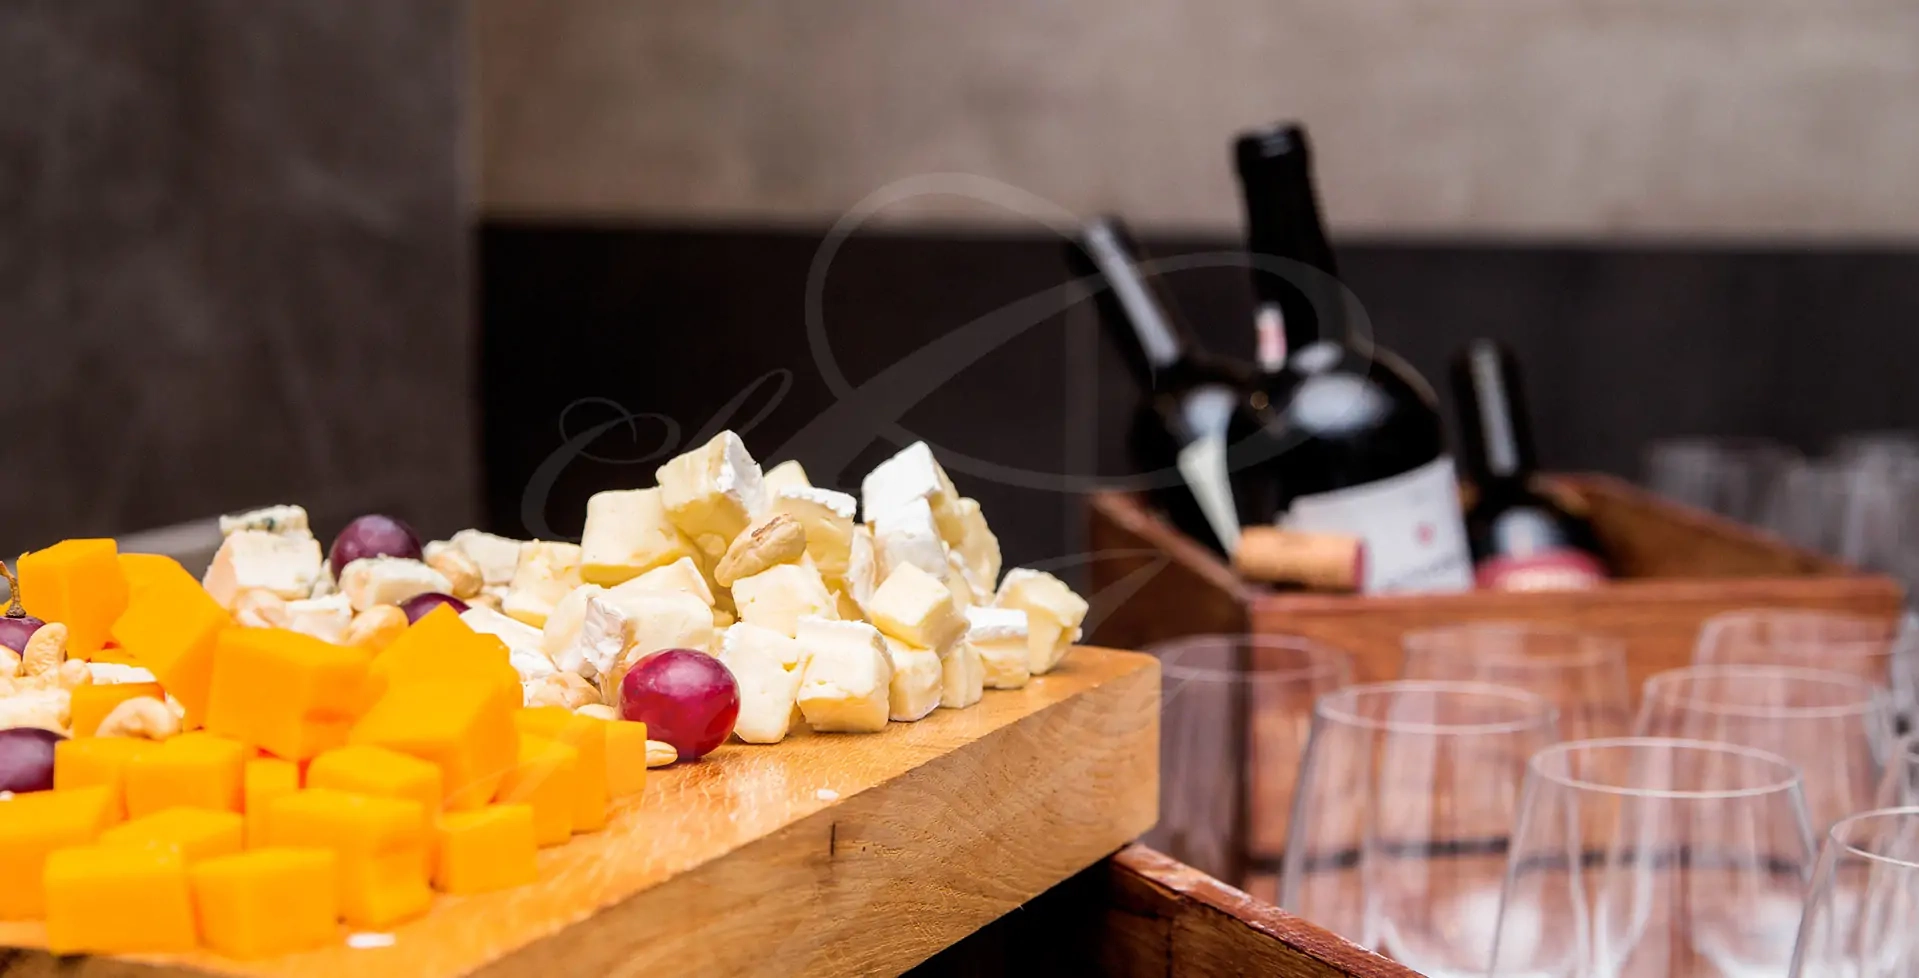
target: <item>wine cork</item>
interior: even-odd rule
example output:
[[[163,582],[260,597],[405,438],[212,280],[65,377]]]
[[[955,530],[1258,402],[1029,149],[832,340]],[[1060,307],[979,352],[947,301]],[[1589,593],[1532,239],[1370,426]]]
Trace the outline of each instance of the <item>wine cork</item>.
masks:
[[[1364,561],[1364,542],[1354,537],[1293,531],[1267,526],[1245,527],[1233,558],[1234,567],[1243,576],[1263,581],[1300,584],[1315,590],[1355,592],[1363,579]]]

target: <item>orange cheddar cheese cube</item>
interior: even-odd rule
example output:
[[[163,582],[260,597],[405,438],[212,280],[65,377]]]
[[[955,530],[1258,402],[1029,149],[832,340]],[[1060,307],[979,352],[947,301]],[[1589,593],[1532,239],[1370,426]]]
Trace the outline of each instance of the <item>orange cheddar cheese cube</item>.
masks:
[[[44,890],[39,884],[47,857],[56,850],[90,844],[106,828],[117,820],[116,807],[109,787],[85,787],[19,794],[0,803],[0,920],[32,919],[45,915]]]
[[[526,805],[530,809],[534,824],[535,839],[540,846],[558,845],[567,842],[573,831],[573,819],[578,796],[581,756],[577,749],[561,742],[528,734],[519,736],[518,760],[502,781],[497,798],[502,803]]]
[[[369,795],[417,801],[429,815],[438,812],[444,796],[441,770],[435,764],[407,754],[372,745],[352,745],[328,751],[315,758],[307,768],[305,784],[311,788],[326,788]]]
[[[132,654],[119,646],[116,641],[110,638],[106,644],[88,660],[93,663],[110,664],[118,664],[135,666],[139,664]]]
[[[606,721],[575,714],[561,707],[540,707],[515,711],[514,722],[521,733],[553,739],[573,747],[579,752],[579,767],[572,824],[573,832],[595,831],[605,826],[608,797]]]
[[[619,720],[615,721],[604,721],[607,759],[607,785],[609,797],[618,798],[640,793],[644,788],[646,781],[645,744],[647,737],[647,728],[644,722]]]
[[[512,717],[519,700],[489,681],[448,680],[435,683],[402,683],[392,686],[352,729],[348,742],[383,747],[430,761],[441,768],[445,808],[455,811],[480,807],[490,801],[507,770],[514,765],[519,747]]]
[[[178,850],[188,864],[207,858],[233,854],[242,850],[244,839],[244,818],[237,812],[178,807],[137,818],[106,830],[98,837],[98,846],[166,847]]]
[[[265,826],[267,847],[322,848],[337,855],[338,900],[342,917],[355,927],[382,928],[423,913],[430,904],[428,845],[432,842],[427,815],[417,802],[360,795],[325,789],[308,789],[271,800]]]
[[[138,593],[112,627],[112,637],[129,657],[152,672],[162,687],[185,707],[187,727],[198,727],[204,718],[213,671],[215,647],[219,633],[233,625],[230,616],[196,582],[190,585],[156,585]]]
[[[196,924],[187,877],[187,863],[179,851],[169,847],[123,847],[89,846],[58,850],[48,857],[44,872],[47,948],[56,954],[188,951],[196,945]]]
[[[107,714],[125,700],[143,697],[164,700],[164,692],[158,683],[135,682],[131,683],[89,684],[71,689],[70,711],[73,737],[92,737]]]
[[[71,539],[21,556],[17,566],[22,601],[28,612],[50,622],[63,622],[69,630],[67,650],[70,657],[91,658],[107,641],[111,627],[128,607],[128,585],[117,558],[117,544],[111,539]]]
[[[158,586],[199,586],[200,581],[178,561],[166,555],[133,553],[119,553],[116,558],[128,586],[129,602],[136,600],[142,591]]]
[[[272,801],[281,796],[299,791],[302,784],[301,767],[293,761],[263,757],[246,760],[243,774],[243,809],[246,823],[245,832],[245,844],[249,849],[264,845],[265,834],[264,825]]]
[[[106,737],[89,737],[59,741],[55,746],[54,788],[59,790],[101,786],[109,791],[115,820],[126,816],[125,777],[127,765],[135,757],[158,748],[158,743],[136,738]]]
[[[236,958],[268,957],[327,944],[338,938],[338,856],[327,849],[267,848],[198,862],[189,867],[188,876],[203,942],[215,951]]]
[[[444,814],[437,825],[434,887],[451,894],[477,893],[523,885],[538,878],[534,818],[530,805],[498,804],[470,811]]]
[[[155,748],[132,757],[125,767],[126,811],[135,818],[180,806],[239,812],[243,804],[243,771],[250,752],[241,743],[204,732],[190,732],[162,742]]]
[[[437,682],[452,679],[469,679],[497,683],[505,694],[521,696],[521,679],[511,664],[508,649],[496,636],[478,634],[463,622],[450,605],[440,605],[406,629],[372,660],[362,701],[369,709],[394,683],[414,681]]]
[[[304,634],[282,629],[236,628],[225,630],[218,639],[205,723],[209,731],[255,745],[285,760],[303,760],[344,743],[348,729],[359,713],[360,693],[371,658],[363,649],[335,645]]]

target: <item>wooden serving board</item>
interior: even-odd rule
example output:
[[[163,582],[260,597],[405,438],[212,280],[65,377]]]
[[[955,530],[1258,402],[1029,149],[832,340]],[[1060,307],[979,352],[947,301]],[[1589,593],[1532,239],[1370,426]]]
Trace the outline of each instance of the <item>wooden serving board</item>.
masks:
[[[618,805],[606,829],[541,852],[541,880],[526,887],[475,897],[441,897],[428,915],[395,929],[391,947],[360,949],[339,945],[260,962],[240,962],[212,955],[59,958],[46,953],[40,924],[0,923],[0,967],[0,978],[239,975],[293,978],[510,978],[897,974],[1095,863],[1153,825],[1157,807],[1159,669],[1150,656],[1080,647],[1054,672],[1017,691],[988,691],[982,703],[869,735],[801,735],[774,746],[727,745],[701,761],[651,772],[645,793]]]

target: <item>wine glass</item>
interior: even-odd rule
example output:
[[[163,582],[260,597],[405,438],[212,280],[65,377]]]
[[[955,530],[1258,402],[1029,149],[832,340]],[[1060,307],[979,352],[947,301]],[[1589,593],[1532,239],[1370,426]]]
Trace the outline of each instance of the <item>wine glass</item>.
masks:
[[[1840,817],[1871,807],[1894,742],[1893,714],[1887,694],[1877,684],[1847,673],[1780,666],[1696,666],[1657,673],[1646,681],[1635,731],[1638,735],[1717,741],[1748,746],[1775,753],[1798,765],[1803,773],[1803,788],[1815,828],[1821,832]]]
[[[1801,920],[1791,971],[1792,978],[1908,978],[1919,973],[1919,808],[1901,807],[1859,813],[1834,823],[1823,846]]]
[[[1558,711],[1560,740],[1574,740],[1627,734],[1633,718],[1624,644],[1615,638],[1563,627],[1522,622],[1488,621],[1407,633],[1402,642],[1404,653],[1402,678],[1417,680],[1481,681],[1528,690],[1548,699]]]
[[[1654,442],[1646,452],[1646,484],[1658,495],[1745,522],[1752,522],[1761,515],[1768,494],[1782,472],[1798,457],[1793,449],[1763,438],[1681,438]]]
[[[1907,633],[1909,625],[1901,620],[1805,609],[1751,609],[1721,613],[1706,620],[1694,647],[1694,665],[1776,665],[1829,670],[1854,674],[1892,690],[1908,673],[1905,661],[1913,652]]]
[[[1553,741],[1557,717],[1546,698],[1522,690],[1482,683],[1401,681],[1347,687],[1322,696],[1317,704],[1285,853],[1280,906],[1435,978],[1483,974],[1488,958],[1505,855],[1528,757]]]
[[[1214,634],[1178,638],[1149,648],[1162,664],[1160,822],[1142,839],[1146,844],[1268,902],[1277,900],[1277,861],[1282,849],[1315,699],[1352,681],[1353,665],[1348,653],[1300,638],[1272,635]]]
[[[1682,978],[1783,976],[1789,964],[1802,895],[1814,863],[1813,840],[1796,769],[1786,759],[1764,751],[1728,744],[1661,738],[1619,738],[1558,744],[1540,751],[1530,762],[1521,815],[1513,836],[1489,974],[1498,978],[1573,976],[1580,978]]]

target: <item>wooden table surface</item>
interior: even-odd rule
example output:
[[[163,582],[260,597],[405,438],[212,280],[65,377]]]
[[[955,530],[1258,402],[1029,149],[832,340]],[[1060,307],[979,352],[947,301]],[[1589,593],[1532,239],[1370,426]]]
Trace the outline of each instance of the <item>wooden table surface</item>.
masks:
[[[800,735],[775,746],[728,745],[701,761],[652,772],[644,794],[620,803],[606,829],[541,852],[541,879],[533,885],[475,897],[440,897],[430,914],[396,928],[391,947],[354,950],[342,945],[246,964],[212,955],[58,958],[43,952],[40,924],[0,923],[0,964],[0,977],[236,974],[293,978],[436,978],[477,974],[491,978],[897,974],[1103,858],[1152,825],[1157,805],[1159,670],[1154,659],[1132,653],[1080,647],[1056,671],[1017,691],[988,691],[981,704],[869,735]]]

